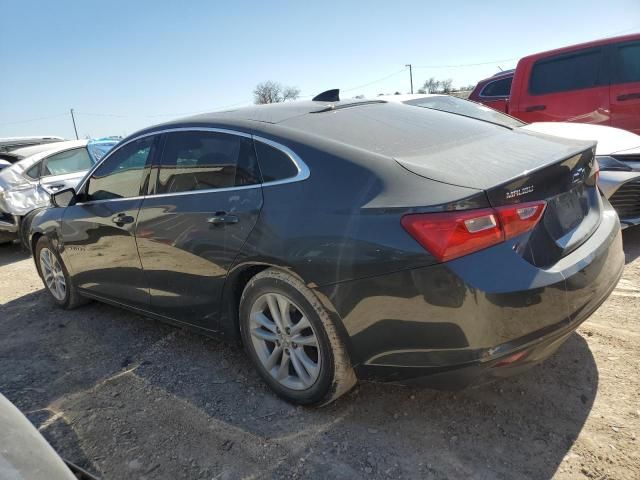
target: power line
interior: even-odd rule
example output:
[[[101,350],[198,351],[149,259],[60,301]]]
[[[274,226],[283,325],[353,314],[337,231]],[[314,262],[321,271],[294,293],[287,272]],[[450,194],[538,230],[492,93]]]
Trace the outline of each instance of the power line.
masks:
[[[460,64],[451,64],[433,65],[429,65],[413,66],[413,68],[425,69],[428,68],[455,68],[475,66],[489,65],[499,63],[516,60],[518,60],[522,57],[515,57],[513,58],[503,59],[492,61],[476,63]]]
[[[64,113],[47,116],[40,117],[12,122],[0,123],[0,126],[13,125],[18,124],[29,123],[38,121],[43,120],[60,117],[68,115],[67,111]]]
[[[375,84],[397,75],[406,71],[408,67],[404,67],[404,68],[386,76],[370,82],[350,88],[346,89],[341,89],[341,92],[346,92],[355,90],[367,87],[368,86]]]

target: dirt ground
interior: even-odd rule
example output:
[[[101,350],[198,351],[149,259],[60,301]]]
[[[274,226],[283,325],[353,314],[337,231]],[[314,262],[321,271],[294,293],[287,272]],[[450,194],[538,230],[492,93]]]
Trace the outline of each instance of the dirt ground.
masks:
[[[14,246],[0,248],[0,391],[24,412],[62,456],[107,479],[156,478],[248,479],[265,478],[471,478],[475,479],[556,478],[631,479],[640,477],[640,229],[624,232],[627,263],[622,281],[608,301],[545,363],[519,377],[456,393],[364,383],[335,403],[322,409],[296,408],[274,397],[264,386],[240,349],[98,303],[70,312],[57,310],[47,298],[30,260]]]

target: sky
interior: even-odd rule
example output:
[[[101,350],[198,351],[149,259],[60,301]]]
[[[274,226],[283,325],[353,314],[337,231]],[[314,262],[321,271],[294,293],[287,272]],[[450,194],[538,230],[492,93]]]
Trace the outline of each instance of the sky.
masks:
[[[80,138],[130,134],[141,128],[191,114],[252,104],[254,86],[267,79],[300,88],[302,96],[311,96],[331,88],[341,88],[341,97],[410,91],[408,64],[412,64],[415,91],[430,77],[453,80],[454,86],[470,85],[503,69],[513,68],[520,57],[545,50],[621,34],[640,32],[640,0],[612,0],[594,3],[584,0],[486,1],[458,0],[452,2],[418,1],[270,1],[58,0],[54,1],[0,0],[0,136],[57,135],[67,138],[75,137],[69,110],[74,108]]]

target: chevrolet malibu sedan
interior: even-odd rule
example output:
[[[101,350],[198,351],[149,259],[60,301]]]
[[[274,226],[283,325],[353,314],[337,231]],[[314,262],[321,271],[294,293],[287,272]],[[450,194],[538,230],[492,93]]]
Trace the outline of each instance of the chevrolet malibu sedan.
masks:
[[[63,308],[74,308],[91,298],[243,344],[258,373],[277,394],[298,404],[326,404],[349,390],[360,379],[422,384],[438,388],[455,388],[517,372],[548,358],[608,296],[621,276],[624,260],[618,216],[596,187],[595,143],[559,138],[430,109],[416,108],[384,101],[340,101],[328,95],[319,100],[253,107],[189,118],[145,129],[120,142],[76,187],[52,194],[53,206],[34,216],[29,239],[38,272],[53,300]]]

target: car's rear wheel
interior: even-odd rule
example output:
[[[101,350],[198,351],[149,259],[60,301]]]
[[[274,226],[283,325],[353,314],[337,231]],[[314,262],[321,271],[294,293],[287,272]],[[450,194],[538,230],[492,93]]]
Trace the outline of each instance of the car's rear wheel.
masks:
[[[276,393],[290,402],[307,405],[329,403],[346,392],[357,382],[345,348],[328,313],[309,288],[293,276],[275,269],[268,269],[253,277],[246,286],[240,302],[240,323],[243,342],[248,353],[263,379]]]
[[[66,309],[72,309],[82,304],[87,303],[88,300],[81,296],[75,287],[61,258],[52,244],[48,237],[44,236],[37,240],[34,256],[39,275],[42,279],[46,289],[56,304]]]

